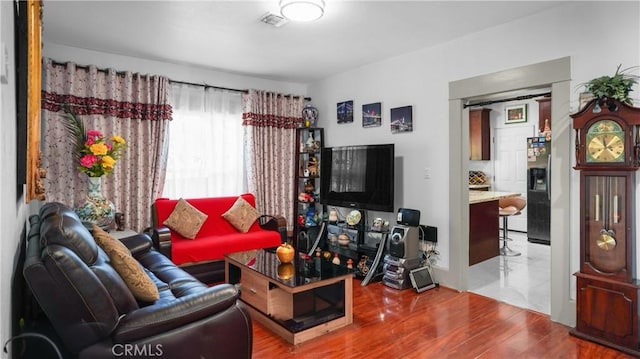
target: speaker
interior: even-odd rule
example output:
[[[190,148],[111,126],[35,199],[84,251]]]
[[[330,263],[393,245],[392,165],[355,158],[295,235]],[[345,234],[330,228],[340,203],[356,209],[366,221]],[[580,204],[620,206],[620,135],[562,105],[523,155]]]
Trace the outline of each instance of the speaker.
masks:
[[[419,231],[418,227],[407,226],[403,225],[397,225],[392,228],[389,244],[389,255],[398,258],[411,258],[418,257],[419,237]]]
[[[403,208],[399,208],[397,215],[397,223],[402,225],[418,227],[420,220],[420,211],[418,210]]]

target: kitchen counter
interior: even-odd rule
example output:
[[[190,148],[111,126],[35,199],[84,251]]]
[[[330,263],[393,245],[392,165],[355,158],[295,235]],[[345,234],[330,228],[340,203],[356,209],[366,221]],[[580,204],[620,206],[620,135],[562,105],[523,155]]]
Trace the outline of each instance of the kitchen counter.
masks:
[[[521,193],[509,192],[481,191],[469,190],[469,266],[500,255],[499,250],[500,246],[499,231],[499,212],[498,199],[519,196]]]
[[[503,192],[487,191],[483,191],[469,190],[469,204],[473,204],[494,201],[496,201],[503,198],[514,197],[521,195],[520,193],[512,192]]]

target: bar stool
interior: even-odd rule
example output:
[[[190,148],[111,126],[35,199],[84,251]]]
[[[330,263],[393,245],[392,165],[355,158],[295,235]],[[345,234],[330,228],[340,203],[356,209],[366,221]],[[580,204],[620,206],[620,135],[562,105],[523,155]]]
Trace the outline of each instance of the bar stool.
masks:
[[[520,215],[522,210],[526,205],[526,199],[522,196],[518,196],[516,197],[511,197],[499,199],[499,217],[501,217],[503,222],[503,234],[500,238],[502,241],[502,246],[500,249],[500,254],[504,256],[518,256],[522,254],[508,247],[508,241],[513,241],[508,235],[508,218],[512,216]]]

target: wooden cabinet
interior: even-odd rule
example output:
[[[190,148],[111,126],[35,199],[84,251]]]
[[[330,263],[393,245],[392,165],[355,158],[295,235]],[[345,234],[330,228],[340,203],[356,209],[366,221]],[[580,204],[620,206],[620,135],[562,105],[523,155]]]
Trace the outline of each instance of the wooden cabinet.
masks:
[[[543,132],[545,127],[545,122],[547,119],[549,123],[549,127],[551,127],[551,97],[547,97],[540,99],[536,100],[538,103],[539,120],[538,123],[538,132]]]
[[[470,160],[490,160],[490,109],[475,109],[469,111],[469,142]]]
[[[483,261],[500,255],[499,230],[499,209],[498,200],[469,204],[469,265],[473,265]]]
[[[577,278],[577,311],[576,326],[570,333],[575,336],[609,346],[637,357],[640,353],[639,347],[638,314],[638,297],[639,287],[637,282],[624,282],[578,272],[574,274]]]

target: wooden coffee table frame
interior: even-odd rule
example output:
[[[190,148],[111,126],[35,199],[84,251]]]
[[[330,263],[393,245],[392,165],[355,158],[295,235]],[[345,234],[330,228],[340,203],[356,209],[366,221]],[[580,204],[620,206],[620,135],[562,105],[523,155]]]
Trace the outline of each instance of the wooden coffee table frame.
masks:
[[[241,301],[249,311],[253,319],[260,323],[292,344],[298,344],[346,326],[353,322],[353,274],[350,273],[295,286],[286,285],[275,279],[265,275],[228,256],[225,256],[225,282],[241,285]],[[289,323],[295,318],[299,320],[301,315],[315,322],[306,329],[293,330],[284,323]],[[322,310],[316,312],[309,312],[310,300]],[[334,311],[333,305],[337,305]]]

